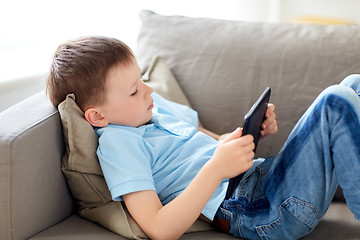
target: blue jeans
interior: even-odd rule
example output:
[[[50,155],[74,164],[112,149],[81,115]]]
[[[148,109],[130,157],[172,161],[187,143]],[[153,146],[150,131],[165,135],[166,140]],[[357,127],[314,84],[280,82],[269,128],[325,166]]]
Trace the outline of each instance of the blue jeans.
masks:
[[[263,160],[257,160],[252,168],[248,170],[231,198],[223,202],[217,213],[219,217],[229,220],[231,225],[230,233],[235,236],[248,239],[299,239],[312,231],[326,212],[332,200],[338,184],[342,187],[348,206],[354,214],[356,219],[360,220],[360,75],[352,75],[344,79],[341,84],[329,87],[322,92],[302,117],[294,128],[280,152],[276,155]]]

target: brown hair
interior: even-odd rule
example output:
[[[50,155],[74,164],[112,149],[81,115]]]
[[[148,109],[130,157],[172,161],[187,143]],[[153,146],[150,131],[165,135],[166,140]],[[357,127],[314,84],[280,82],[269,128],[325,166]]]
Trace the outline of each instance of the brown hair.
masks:
[[[105,82],[108,71],[114,64],[127,64],[136,60],[131,50],[126,44],[119,40],[112,38],[96,36],[89,36],[71,40],[59,46],[54,55],[46,85],[47,93],[54,106],[58,106],[66,97],[70,93],[74,93],[78,105],[84,111],[86,107],[93,105],[100,104],[104,101],[105,95]]]

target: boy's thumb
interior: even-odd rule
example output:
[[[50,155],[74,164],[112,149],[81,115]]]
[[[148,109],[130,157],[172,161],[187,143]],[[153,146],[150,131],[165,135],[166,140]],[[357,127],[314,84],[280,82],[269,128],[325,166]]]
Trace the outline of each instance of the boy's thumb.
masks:
[[[242,136],[242,128],[238,127],[238,128],[227,136],[224,140],[224,142],[230,141],[238,138]]]

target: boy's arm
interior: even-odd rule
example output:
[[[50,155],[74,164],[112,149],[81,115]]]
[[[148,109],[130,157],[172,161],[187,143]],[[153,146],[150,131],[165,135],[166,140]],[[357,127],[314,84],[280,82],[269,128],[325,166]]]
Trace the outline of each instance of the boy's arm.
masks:
[[[122,196],[125,203],[130,213],[142,229],[150,238],[157,239],[177,239],[191,226],[200,215],[202,210],[218,186],[224,178],[231,178],[247,170],[252,166],[254,154],[253,150],[254,148],[253,139],[251,135],[241,136],[242,130],[237,128],[230,136],[220,143],[211,159],[203,167],[185,190],[177,197],[165,206],[162,205],[158,197],[154,191],[142,191],[132,193]]]
[[[196,220],[200,215],[203,208],[221,181],[222,180],[213,178],[210,181],[206,175],[208,174],[212,174],[210,168],[206,170],[201,171],[191,184],[176,198],[165,206],[162,205],[155,191],[142,191],[128,194],[123,196],[126,205],[130,213],[145,233],[152,239],[178,239]]]
[[[215,139],[215,140],[219,140],[220,135],[216,134],[217,133],[211,132],[211,131],[199,126],[198,129],[198,131],[200,131]]]

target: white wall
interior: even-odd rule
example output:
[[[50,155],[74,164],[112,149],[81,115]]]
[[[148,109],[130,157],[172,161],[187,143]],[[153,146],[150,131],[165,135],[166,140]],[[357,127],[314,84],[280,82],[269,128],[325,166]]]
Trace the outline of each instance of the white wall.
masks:
[[[105,35],[121,39],[126,43],[136,52],[136,43],[137,35],[140,25],[138,14],[141,9],[150,9],[160,14],[169,15],[184,15],[192,17],[204,17],[251,21],[290,22],[295,16],[312,15],[353,19],[360,23],[360,14],[357,13],[360,8],[360,0],[210,0],[105,0],[101,1],[95,0],[10,0],[1,0],[0,5],[0,100],[0,112],[7,107],[31,95],[35,92],[43,89],[42,81],[48,70],[51,58],[58,45],[66,40],[84,35]]]
[[[28,97],[44,89],[44,80],[45,76],[40,74],[40,75],[25,77],[27,78],[18,79],[15,81],[9,81],[0,83],[0,112],[1,112],[12,105],[19,102]]]
[[[332,18],[347,19],[355,21],[358,25],[360,22],[360,16],[359,12],[360,6],[360,0],[280,0],[281,2],[280,21],[286,22],[290,22],[294,17],[301,16],[317,16],[327,18]]]
[[[95,0],[22,0],[1,0],[0,5],[1,12],[0,17],[0,64],[1,68],[0,77],[0,82],[46,72],[53,53],[59,44],[69,39],[85,35],[104,35],[121,39],[136,52],[136,45],[137,33],[140,27],[140,20],[138,16],[141,9],[150,9],[161,14],[171,15],[176,14],[198,17],[208,17],[230,19],[238,19],[239,0],[170,0],[105,0],[101,1]]]
[[[238,19],[239,0],[170,0],[105,0],[101,1],[95,0],[16,0],[1,0],[0,6],[0,112],[9,106],[43,89],[43,79],[49,68],[51,58],[58,45],[69,39],[85,35],[104,35],[120,39],[127,43],[136,53],[136,46],[137,34],[140,27],[139,10],[144,9],[150,9],[161,14],[170,15],[176,14],[197,17],[207,17],[229,19]]]
[[[282,0],[238,0],[239,6],[239,14],[238,19],[241,20],[247,21],[268,22],[278,22],[279,20],[280,13],[279,11],[281,10]]]

